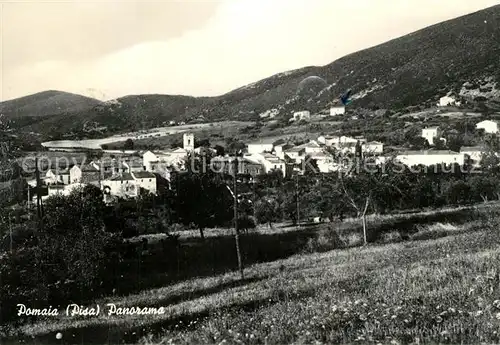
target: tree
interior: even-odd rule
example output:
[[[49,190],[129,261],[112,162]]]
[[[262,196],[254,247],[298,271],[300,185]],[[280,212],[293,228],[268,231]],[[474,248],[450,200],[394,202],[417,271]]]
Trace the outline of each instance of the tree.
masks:
[[[177,173],[173,175],[173,180],[172,184],[176,201],[176,211],[179,219],[183,224],[188,225],[192,223],[196,224],[200,232],[200,237],[204,240],[204,229],[209,226],[222,225],[232,219],[233,201],[231,194],[223,180],[209,169],[207,172],[202,172],[198,173],[190,171]]]
[[[90,293],[99,287],[102,281],[109,277],[109,269],[119,260],[119,255],[111,255],[121,244],[122,240],[119,235],[108,233],[103,219],[105,212],[105,206],[99,189],[95,187],[87,187],[74,190],[69,196],[58,195],[49,197],[45,203],[44,226],[39,230],[35,232],[35,240],[32,245],[14,253],[4,263],[18,272],[30,282],[23,283],[23,288],[39,300],[49,301],[53,302],[54,296],[63,295],[67,298],[71,296],[70,287]],[[39,294],[46,295],[46,298],[40,298]],[[12,275],[8,279],[15,279]]]
[[[274,199],[265,197],[257,202],[256,207],[256,217],[258,222],[262,224],[268,224],[269,227],[272,228],[272,223],[278,220],[280,216],[280,208],[278,202]]]
[[[396,193],[401,196],[405,194],[396,186],[392,183],[391,178],[392,174],[388,173],[386,167],[380,166],[368,166],[369,161],[365,160],[356,160],[356,172],[352,171],[346,176],[340,175],[339,184],[340,190],[346,203],[355,213],[357,217],[361,219],[363,231],[364,244],[366,245],[368,241],[367,234],[366,216],[370,205],[377,201],[377,195],[383,195],[387,193]]]
[[[467,182],[468,182],[472,196],[473,200],[481,200],[485,202],[494,198],[497,197],[497,192],[500,186],[498,179],[492,176],[479,175],[470,177]]]
[[[124,144],[123,148],[126,150],[133,150],[134,148],[134,143],[132,139],[127,139]]]

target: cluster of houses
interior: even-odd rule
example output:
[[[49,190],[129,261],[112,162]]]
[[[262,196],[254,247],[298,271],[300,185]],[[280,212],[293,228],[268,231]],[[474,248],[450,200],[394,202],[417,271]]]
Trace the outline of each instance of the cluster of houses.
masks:
[[[294,112],[292,118],[289,119],[289,122],[307,121],[314,119],[316,116],[318,120],[319,119],[341,115],[345,114],[346,110],[344,105],[334,105],[330,107],[329,112],[326,113],[322,113],[314,115],[311,114],[310,111],[306,110]]]
[[[110,200],[117,197],[131,198],[136,197],[144,190],[156,195],[158,188],[158,182],[162,179],[169,181],[172,169],[179,171],[185,170],[188,163],[187,157],[191,152],[200,153],[203,148],[195,148],[193,133],[185,133],[183,137],[183,146],[166,150],[142,152],[142,157],[139,155],[124,157],[120,159],[95,160],[87,164],[74,165],[69,169],[61,170],[57,168],[48,170],[43,179],[48,189],[47,197],[58,193],[69,194],[75,187],[90,184],[97,186],[103,190],[105,197]],[[295,171],[304,174],[305,167],[304,162],[308,159],[315,161],[317,169],[322,173],[338,171],[341,167],[338,157],[347,154],[356,154],[357,150],[364,155],[377,156],[381,162],[388,158],[384,154],[384,144],[376,141],[368,142],[362,137],[322,135],[316,139],[297,145],[283,139],[263,139],[248,143],[245,151],[238,156],[215,156],[208,162],[208,167],[216,172],[234,174],[235,163],[238,159],[238,174],[258,175],[280,170],[286,178]],[[439,164],[463,164],[468,161],[478,165],[485,150],[481,147],[462,147],[460,152],[433,149],[414,151],[402,151],[394,155],[396,159],[408,166],[422,165],[427,166]],[[439,127],[423,128],[421,136],[432,146],[440,139],[442,134]],[[498,122],[486,120],[477,124],[476,128],[488,133],[498,133]],[[215,149],[207,148],[215,154]]]

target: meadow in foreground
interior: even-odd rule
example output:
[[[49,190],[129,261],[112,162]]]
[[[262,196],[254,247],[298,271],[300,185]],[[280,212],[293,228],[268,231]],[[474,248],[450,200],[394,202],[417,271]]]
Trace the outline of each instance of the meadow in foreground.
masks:
[[[55,332],[62,331],[66,339],[78,340],[84,333],[86,343],[101,343],[104,336],[116,342],[151,344],[224,343],[272,344],[295,343],[426,343],[430,342],[453,343],[498,343],[500,339],[500,237],[496,215],[484,221],[472,221],[457,227],[449,224],[431,224],[421,230],[425,239],[433,234],[442,235],[444,228],[447,236],[429,241],[414,235],[414,240],[403,242],[300,255],[268,263],[256,264],[246,269],[245,279],[240,282],[236,273],[193,279],[169,286],[119,298],[108,298],[97,302],[102,305],[111,302],[124,306],[164,306],[168,312],[164,315],[109,317],[49,320],[25,326],[20,330],[24,335],[33,335],[40,339],[54,339]],[[88,336],[89,332],[97,335],[94,342]],[[38,337],[48,331],[47,337]]]
[[[500,339],[500,235],[495,223],[477,231],[429,241],[418,241],[367,248],[357,248],[292,258],[261,269],[276,270],[282,264],[285,268],[275,277],[257,284],[268,293],[268,303],[249,310],[239,307],[219,309],[203,320],[195,320],[187,325],[179,324],[159,338],[147,337],[142,339],[143,344],[232,343],[265,344],[288,343],[308,344],[315,343],[430,343],[498,343]],[[241,296],[255,294],[254,290],[240,291]]]

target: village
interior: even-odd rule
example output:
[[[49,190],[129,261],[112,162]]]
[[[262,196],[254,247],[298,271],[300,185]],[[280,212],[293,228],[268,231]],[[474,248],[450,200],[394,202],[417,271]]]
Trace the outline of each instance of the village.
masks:
[[[286,139],[264,138],[246,143],[246,148],[240,152],[231,154],[218,154],[217,149],[201,146],[195,148],[195,133],[185,132],[183,136],[183,147],[160,150],[128,150],[126,154],[117,157],[113,155],[77,164],[59,166],[52,163],[41,178],[43,184],[47,186],[47,193],[42,199],[57,194],[68,195],[74,188],[87,184],[95,185],[102,190],[107,201],[112,202],[118,198],[133,198],[138,196],[142,190],[156,195],[160,179],[169,182],[171,171],[187,171],[190,157],[209,154],[210,158],[205,167],[219,173],[234,175],[234,161],[238,161],[237,174],[255,176],[279,170],[285,179],[297,174],[303,175],[308,163],[313,161],[317,173],[341,172],[348,169],[345,158],[353,157],[358,153],[364,157],[373,157],[376,164],[383,164],[389,160],[394,160],[409,167],[422,166],[426,167],[440,165],[446,166],[456,164],[463,166],[465,163],[478,168],[483,156],[489,152],[489,148],[482,146],[462,146],[458,152],[436,148],[439,142],[447,142],[442,136],[440,126],[424,127],[420,133],[428,148],[421,150],[403,150],[387,153],[383,142],[368,141],[360,135],[355,137],[332,135],[322,135],[298,145]],[[475,125],[476,131],[485,134],[498,134],[498,122],[491,120],[482,120]],[[298,111],[293,114],[290,121],[308,121],[313,116],[326,116],[324,115],[311,115],[309,111]],[[460,106],[460,102],[449,96],[444,96],[439,101],[437,107]],[[334,117],[346,113],[345,105],[333,105],[328,116]],[[28,182],[32,187],[36,187],[36,179]],[[267,112],[265,116],[274,117],[274,112]]]

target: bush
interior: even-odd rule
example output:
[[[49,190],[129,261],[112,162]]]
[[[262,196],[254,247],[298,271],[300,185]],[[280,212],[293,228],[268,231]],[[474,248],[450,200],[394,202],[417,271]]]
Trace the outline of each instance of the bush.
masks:
[[[381,242],[385,244],[388,243],[394,243],[401,242],[403,239],[401,235],[398,231],[390,231],[392,232],[387,232],[382,234],[381,237]]]
[[[107,232],[103,220],[105,209],[99,189],[86,188],[74,191],[68,196],[55,196],[48,199],[44,206],[45,211],[43,227],[36,232],[35,239],[17,250],[7,253],[1,258],[0,273],[0,292],[1,316],[4,321],[17,316],[14,310],[17,303],[22,303],[34,308],[62,304],[78,296],[82,302],[96,297],[106,289],[113,287],[113,281],[109,273],[119,262],[122,239],[120,235]]]
[[[337,249],[345,248],[348,242],[340,237],[338,230],[331,226],[320,229],[317,234],[316,238],[310,238],[306,245],[306,251],[310,253],[313,252],[322,252]]]

